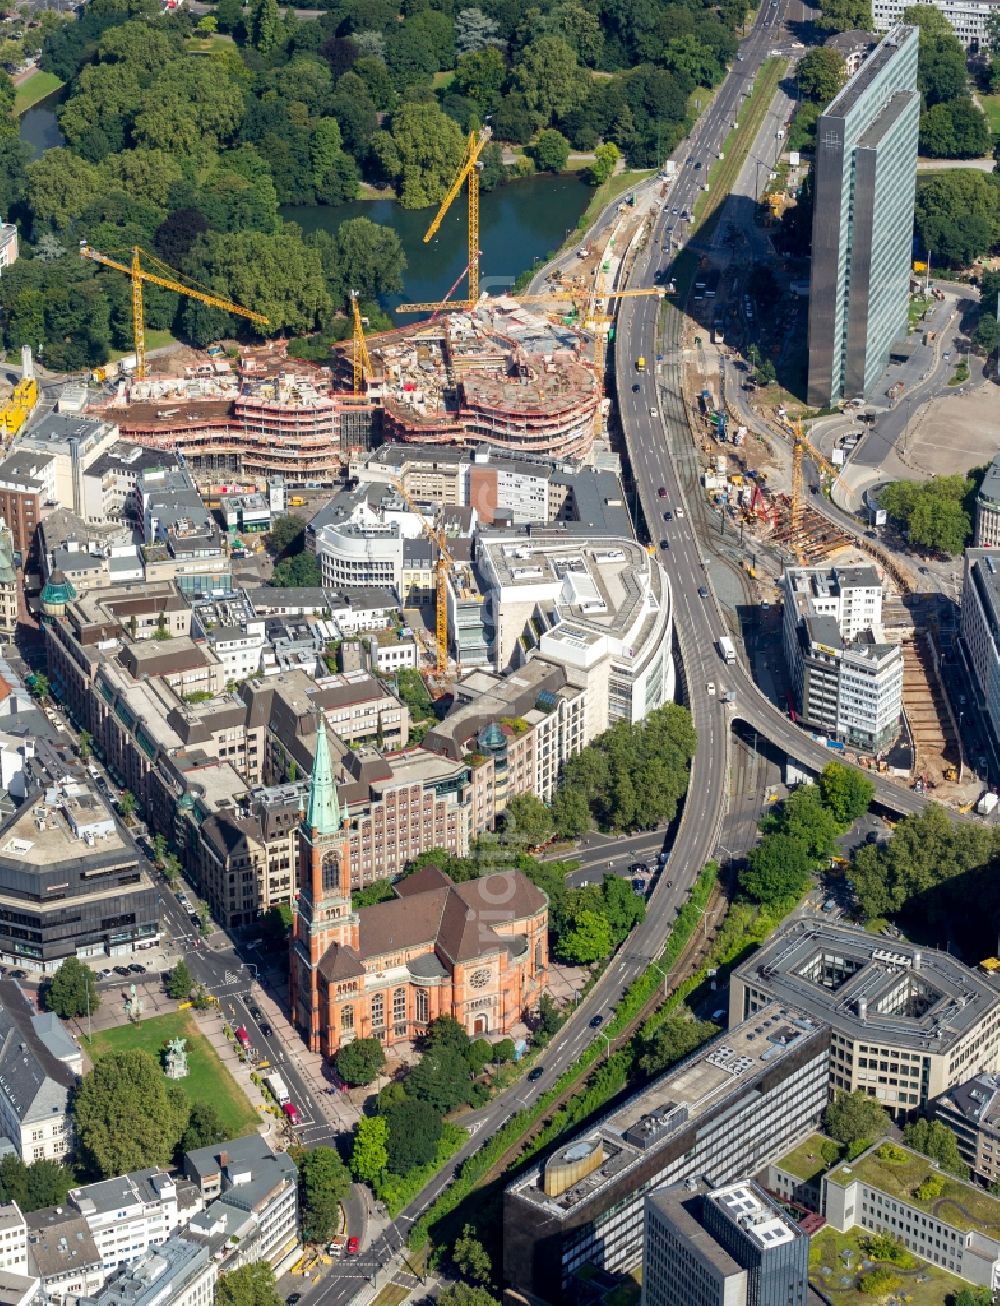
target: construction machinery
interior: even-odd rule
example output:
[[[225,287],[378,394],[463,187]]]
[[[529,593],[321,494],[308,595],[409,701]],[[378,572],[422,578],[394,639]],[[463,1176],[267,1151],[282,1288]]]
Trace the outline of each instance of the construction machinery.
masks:
[[[560,302],[578,302],[583,299],[595,297],[606,300],[654,296],[663,299],[667,293],[664,287],[652,287],[639,289],[588,291],[582,289],[558,290],[534,294],[508,296],[521,304]],[[402,313],[410,313],[439,312],[442,308],[463,309],[474,307],[479,298],[464,300],[410,303],[398,305],[396,311]]]
[[[364,332],[364,320],[360,312],[357,291],[352,290],[350,294],[353,317],[353,394],[361,395],[364,377],[371,374],[372,367]]]
[[[435,572],[435,624],[436,670],[442,676],[447,670],[448,636],[447,621],[447,579],[449,570],[454,564],[445,532],[431,523],[407,490],[401,480],[393,478],[392,483],[413,513],[418,517],[425,534],[436,546],[438,551]]]
[[[38,402],[38,381],[32,376],[24,377],[15,384],[11,396],[0,408],[0,436],[4,439],[17,433],[25,423]]]
[[[492,128],[485,126],[478,132],[470,132],[462,165],[423,238],[424,243],[429,243],[437,233],[445,215],[464,184],[468,182],[468,289],[469,303],[474,304],[479,299],[479,173],[482,167],[480,155],[492,136]]]
[[[153,255],[137,246],[132,247],[130,264],[125,264],[94,249],[85,241],[80,241],[80,256],[121,272],[130,277],[132,285],[133,328],[136,364],[134,374],[137,379],[145,377],[145,340],[143,298],[143,283],[155,284],[218,309],[243,317],[260,325],[270,325],[269,318],[207,291],[196,289],[177,280],[177,274]],[[160,268],[161,272],[152,272],[141,265],[143,258]]]

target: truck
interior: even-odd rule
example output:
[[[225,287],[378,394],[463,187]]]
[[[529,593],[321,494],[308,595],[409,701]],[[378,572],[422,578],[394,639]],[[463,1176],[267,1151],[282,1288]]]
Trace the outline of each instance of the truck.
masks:
[[[1000,802],[1000,798],[994,791],[988,791],[982,795],[976,806],[976,810],[979,815],[988,816],[992,814]]]
[[[736,659],[736,653],[735,646],[732,639],[728,636],[720,636],[717,642],[717,647],[721,658],[727,664],[735,663]]]
[[[640,355],[636,360],[635,365],[637,372],[643,372],[646,367],[646,362],[645,357]]]
[[[668,179],[676,176],[677,170],[677,166],[676,161],[672,159],[667,159],[665,166],[665,174]]]
[[[290,1093],[281,1075],[276,1072],[272,1071],[264,1076],[264,1083],[272,1094],[279,1106],[284,1106],[285,1103],[290,1101]]]

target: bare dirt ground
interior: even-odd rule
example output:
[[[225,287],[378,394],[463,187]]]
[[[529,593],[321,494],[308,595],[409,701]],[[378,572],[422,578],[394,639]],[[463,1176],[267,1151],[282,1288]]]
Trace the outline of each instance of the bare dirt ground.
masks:
[[[923,408],[911,423],[897,449],[905,468],[903,474],[915,472],[926,476],[952,474],[988,463],[1000,448],[1000,397],[996,386],[988,384],[965,394],[950,394],[933,400]]]

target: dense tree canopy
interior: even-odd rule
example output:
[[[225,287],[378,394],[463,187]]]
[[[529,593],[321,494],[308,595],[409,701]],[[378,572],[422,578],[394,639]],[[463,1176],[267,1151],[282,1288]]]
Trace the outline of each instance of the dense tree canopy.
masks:
[[[97,988],[96,977],[91,969],[75,957],[69,957],[60,966],[42,993],[45,1007],[64,1019],[96,1013],[100,1005],[100,998]]]
[[[277,1292],[274,1270],[266,1261],[253,1261],[234,1271],[220,1275],[215,1288],[214,1300],[215,1306],[282,1306],[283,1300]]]
[[[824,105],[834,98],[846,79],[846,65],[842,54],[834,48],[819,47],[812,50],[800,60],[795,73],[796,83],[802,98]]]
[[[926,482],[900,481],[891,483],[880,493],[879,502],[888,514],[902,525],[911,544],[952,556],[962,553],[972,528],[971,516],[966,503],[975,483],[962,475],[936,477]]]
[[[153,1165],[168,1166],[188,1118],[187,1102],[180,1087],[166,1080],[159,1065],[147,1052],[136,1049],[104,1055],[80,1082],[72,1105],[81,1157],[87,1169],[103,1179]]]
[[[974,170],[950,170],[920,180],[917,187],[915,205],[915,225],[923,250],[932,250],[936,264],[966,266],[1000,242],[1000,186],[996,177]]]
[[[308,1241],[321,1244],[338,1231],[340,1206],[350,1192],[351,1181],[349,1172],[335,1149],[323,1145],[307,1150],[301,1149],[296,1151],[293,1158],[298,1168],[300,1210],[303,1237]]]
[[[862,1090],[851,1093],[838,1091],[833,1102],[827,1106],[824,1115],[825,1130],[835,1140],[844,1144],[852,1144],[864,1140],[873,1141],[887,1131],[890,1118],[877,1101]]]
[[[340,1048],[335,1057],[335,1062],[338,1074],[350,1085],[365,1085],[373,1082],[385,1067],[385,1053],[379,1040],[372,1038],[356,1039]]]

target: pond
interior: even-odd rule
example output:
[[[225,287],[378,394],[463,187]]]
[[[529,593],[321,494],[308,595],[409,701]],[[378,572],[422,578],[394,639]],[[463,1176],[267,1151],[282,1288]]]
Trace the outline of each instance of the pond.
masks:
[[[22,114],[19,121],[19,133],[21,140],[28,144],[32,152],[32,159],[37,158],[47,149],[63,146],[65,139],[59,127],[56,112],[64,92],[60,90],[42,100]]]

